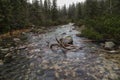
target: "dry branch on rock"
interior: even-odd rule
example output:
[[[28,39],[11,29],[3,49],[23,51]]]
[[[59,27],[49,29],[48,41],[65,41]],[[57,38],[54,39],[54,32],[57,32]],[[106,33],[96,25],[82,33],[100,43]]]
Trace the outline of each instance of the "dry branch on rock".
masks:
[[[57,42],[58,43],[52,44],[51,45],[50,43],[49,48],[53,50],[53,46],[57,46],[62,48],[66,50],[75,50],[82,49],[82,47],[74,46],[71,42],[71,44],[63,42],[63,38],[59,39],[57,37],[55,38]]]

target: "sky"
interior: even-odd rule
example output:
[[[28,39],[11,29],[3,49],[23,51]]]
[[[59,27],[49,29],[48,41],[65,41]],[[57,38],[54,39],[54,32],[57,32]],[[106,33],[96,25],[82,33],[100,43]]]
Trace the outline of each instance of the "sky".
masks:
[[[67,7],[71,4],[74,3],[80,2],[84,2],[86,0],[57,0],[57,2],[58,6],[62,7],[65,3]],[[45,0],[43,0],[43,1],[44,1]],[[53,0],[51,0],[51,1],[52,1]]]
[[[84,0],[58,0],[57,3],[59,7],[60,5],[60,7],[64,5],[65,4],[66,4],[67,8],[70,4],[80,2],[86,1]]]

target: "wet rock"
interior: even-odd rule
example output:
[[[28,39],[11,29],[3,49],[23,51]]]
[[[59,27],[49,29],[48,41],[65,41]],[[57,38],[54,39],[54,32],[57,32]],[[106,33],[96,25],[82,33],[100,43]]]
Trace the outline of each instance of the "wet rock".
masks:
[[[61,69],[60,68],[57,64],[55,66],[54,64],[54,69],[57,70]]]
[[[78,37],[82,37],[81,33],[77,33],[76,36]]]
[[[9,54],[6,54],[4,58],[4,62],[7,63],[11,62],[13,59],[13,57],[11,53],[7,53]]]
[[[30,63],[30,68],[34,68],[35,64],[34,63]]]
[[[12,55],[13,54],[9,53],[5,55],[5,58],[12,57]]]
[[[18,47],[18,50],[24,49],[28,48],[25,46],[22,46]]]
[[[70,36],[65,36],[67,37],[63,38],[63,43],[66,44],[73,44],[73,38]]]
[[[51,69],[52,70],[48,70],[44,71],[45,77],[48,78],[46,77],[53,78],[55,78],[55,71]],[[53,80],[55,79],[51,79]]]
[[[46,60],[43,60],[42,63],[44,64],[48,64],[50,62]]]
[[[4,53],[8,52],[9,50],[9,48],[4,48],[6,49],[0,49],[1,52]]]
[[[104,43],[100,43],[100,47],[104,48],[105,44]]]
[[[60,78],[60,76],[58,72],[55,72],[55,74],[56,78]]]
[[[0,66],[4,65],[4,64],[3,60],[0,60]]]
[[[49,66],[46,64],[44,64],[43,67],[44,70],[49,69]]]
[[[86,75],[85,71],[78,69],[77,68],[76,72],[78,76],[86,76],[87,74]]]
[[[76,77],[76,72],[73,71],[72,74],[73,77]]]
[[[75,27],[73,25],[72,30],[75,30]]]
[[[115,54],[119,53],[119,51],[111,50],[113,51],[108,51],[108,53]]]
[[[120,46],[118,46],[118,49],[120,49]]]
[[[38,29],[38,32],[43,32],[43,29]]]
[[[115,43],[111,42],[105,42],[105,49],[112,49],[115,45]]]
[[[26,32],[23,32],[20,34],[25,35],[26,35]]]
[[[18,38],[14,38],[13,41],[18,42],[21,40]]]
[[[62,35],[66,35],[65,31],[63,34],[62,32]]]
[[[45,77],[45,79],[43,80],[55,80],[55,77]]]

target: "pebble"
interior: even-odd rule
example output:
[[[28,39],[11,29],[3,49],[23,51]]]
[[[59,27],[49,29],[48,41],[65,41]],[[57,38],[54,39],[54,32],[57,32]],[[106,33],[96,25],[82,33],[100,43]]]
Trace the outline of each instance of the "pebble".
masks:
[[[9,53],[5,55],[5,58],[12,57],[12,55],[13,54]]]
[[[97,60],[96,63],[98,63],[98,64],[102,62],[99,60]]]
[[[21,40],[18,38],[14,38],[13,41],[18,42]]]
[[[46,60],[43,60],[42,62],[43,64],[47,64],[50,63]]]
[[[48,69],[49,67],[49,66],[45,64],[43,67],[43,69]]]
[[[61,68],[57,65],[54,65],[54,69],[57,70]]]
[[[4,64],[3,60],[0,60],[0,66],[4,65]]]
[[[6,49],[1,49],[1,52],[8,52],[9,50],[9,48],[4,48]]]
[[[56,78],[60,78],[60,76],[58,72],[55,72],[55,74]]]
[[[64,61],[63,60],[63,64],[68,64],[68,62]]]
[[[30,63],[30,68],[34,68],[34,63]]]
[[[76,77],[76,72],[73,72],[72,75],[74,77]]]

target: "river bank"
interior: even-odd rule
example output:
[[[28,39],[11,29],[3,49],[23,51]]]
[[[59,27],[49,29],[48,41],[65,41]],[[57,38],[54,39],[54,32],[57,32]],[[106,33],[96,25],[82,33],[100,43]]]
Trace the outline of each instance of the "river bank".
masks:
[[[25,35],[21,35],[20,37],[16,37],[20,39],[19,40],[15,39],[5,40],[0,44],[1,48],[2,49],[1,54],[12,54],[12,60],[1,65],[0,66],[0,79],[3,80],[115,80],[119,79],[120,71],[120,64],[119,62],[120,58],[120,54],[110,54],[103,52],[99,46],[91,42],[85,42],[83,41],[87,39],[83,37],[77,37],[76,34],[80,33],[76,29],[72,24],[66,24],[68,25],[56,26],[55,28],[51,28],[50,30],[45,33],[31,32],[26,33]],[[53,51],[49,48],[47,42],[49,41],[51,44],[56,43],[55,37],[56,37],[60,38],[65,36],[72,36],[73,40],[73,44],[76,46],[83,47],[85,47],[81,50],[72,51],[68,50],[63,50],[60,48],[58,48]],[[65,52],[66,54],[63,53]]]

